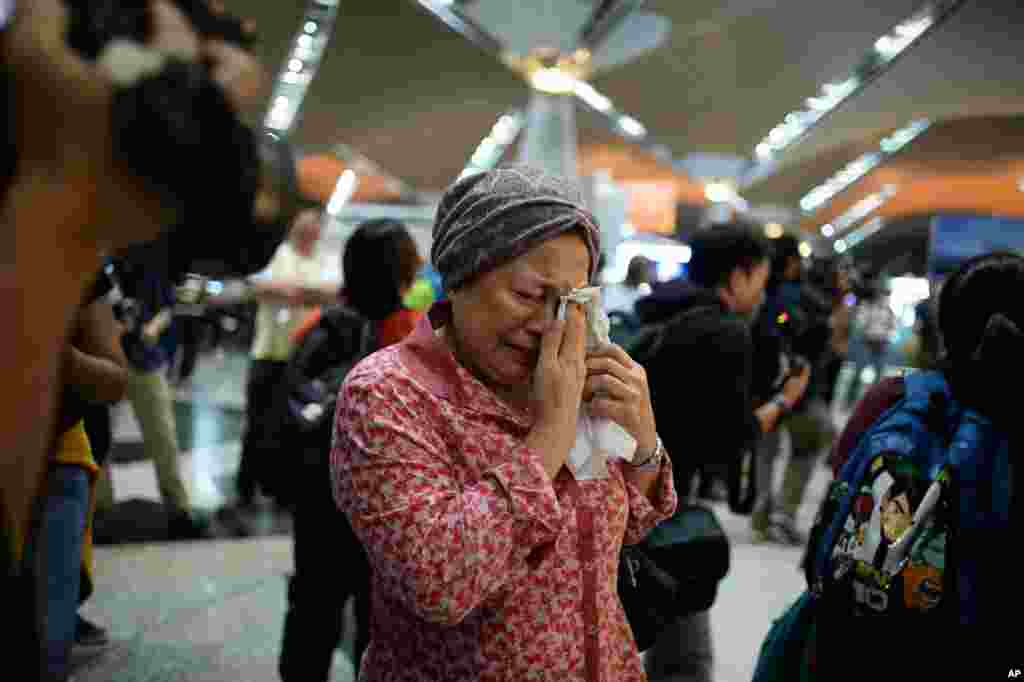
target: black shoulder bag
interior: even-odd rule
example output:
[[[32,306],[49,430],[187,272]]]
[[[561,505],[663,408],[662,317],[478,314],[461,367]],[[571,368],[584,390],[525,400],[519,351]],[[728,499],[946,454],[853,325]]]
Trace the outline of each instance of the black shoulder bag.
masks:
[[[624,546],[620,556],[618,580],[618,592],[640,652],[649,649],[663,630],[681,617],[709,609],[716,598],[718,585],[728,572],[730,563],[730,545],[724,530],[712,510],[700,505],[682,505],[673,516],[660,524],[638,545]]]

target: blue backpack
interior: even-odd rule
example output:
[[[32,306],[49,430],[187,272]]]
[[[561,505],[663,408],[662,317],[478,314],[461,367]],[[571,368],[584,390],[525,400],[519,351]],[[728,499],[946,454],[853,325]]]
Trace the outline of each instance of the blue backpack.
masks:
[[[1007,438],[986,417],[957,405],[941,372],[918,372],[905,377],[905,395],[867,430],[855,447],[829,492],[811,534],[808,552],[808,589],[772,626],[761,649],[753,681],[830,679],[857,658],[851,655],[850,639],[863,632],[892,648],[908,646],[911,640],[938,643],[959,625],[989,623],[1004,593],[982,582],[997,574],[1005,560],[1006,543],[997,541],[1010,529],[1011,476]]]

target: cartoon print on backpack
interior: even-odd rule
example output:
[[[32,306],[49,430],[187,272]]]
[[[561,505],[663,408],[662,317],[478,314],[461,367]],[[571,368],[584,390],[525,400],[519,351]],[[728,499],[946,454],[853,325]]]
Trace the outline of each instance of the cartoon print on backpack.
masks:
[[[945,468],[934,481],[905,459],[881,455],[871,463],[867,480],[860,486],[833,552],[833,582],[849,582],[855,602],[873,612],[885,612],[902,602],[902,608],[918,611],[929,611],[941,602],[947,532],[944,493],[950,475]]]

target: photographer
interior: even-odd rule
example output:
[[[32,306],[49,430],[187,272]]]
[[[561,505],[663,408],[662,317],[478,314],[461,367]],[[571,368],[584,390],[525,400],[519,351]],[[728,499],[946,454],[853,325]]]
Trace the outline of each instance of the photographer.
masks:
[[[770,541],[793,546],[803,545],[804,539],[796,526],[796,514],[800,506],[818,454],[832,441],[834,429],[823,396],[825,392],[825,366],[832,334],[829,319],[832,311],[827,297],[805,282],[803,262],[797,238],[786,236],[776,240],[771,279],[766,289],[766,300],[754,325],[755,345],[755,388],[765,395],[794,371],[808,371],[810,376],[808,387],[801,399],[794,404],[782,423],[790,435],[791,450],[779,496],[773,492],[774,464],[780,451],[781,437],[779,430],[766,434],[758,444],[757,483],[758,498],[751,519],[755,542]]]
[[[200,164],[202,145],[181,146],[174,165],[146,143],[162,116],[182,114],[159,107],[154,89],[183,105],[196,105],[174,120],[205,123],[210,111],[220,108],[220,128],[204,138],[216,140],[216,133],[231,128],[233,148],[207,171],[221,173],[234,167],[252,190],[239,193],[237,205],[252,216],[254,207],[270,215],[284,211],[278,183],[267,182],[253,133],[240,122],[237,111],[259,91],[259,68],[252,56],[217,39],[201,39],[178,9],[166,2],[155,2],[143,12],[147,30],[137,41],[120,41],[121,48],[90,58],[68,44],[70,21],[61,0],[18,2],[12,13],[0,17],[0,81],[8,111],[0,147],[0,212],[10,244],[0,271],[0,295],[10,317],[19,322],[0,344],[12,382],[5,393],[0,446],[4,454],[0,480],[5,576],[21,575],[14,548],[27,533],[45,463],[44,453],[53,436],[56,375],[72,316],[103,254],[155,237],[162,227],[179,223],[182,205],[154,168],[187,176],[188,164]],[[30,605],[19,599],[10,600],[22,625]],[[198,92],[177,87],[175,77],[197,84]],[[13,650],[28,653],[38,649],[29,641]],[[19,637],[33,638],[32,628],[18,626]],[[5,589],[24,592],[14,581],[4,580]],[[149,156],[149,173],[140,162],[140,154]],[[270,228],[261,235],[271,242],[276,234]],[[26,661],[29,676],[38,662]],[[55,253],[62,261],[52,268]]]

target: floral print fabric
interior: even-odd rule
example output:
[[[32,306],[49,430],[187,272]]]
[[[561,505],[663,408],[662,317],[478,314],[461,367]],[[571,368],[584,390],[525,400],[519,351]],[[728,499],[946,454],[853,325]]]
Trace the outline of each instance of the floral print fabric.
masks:
[[[677,500],[670,464],[666,457],[651,504],[624,476],[622,460],[611,460],[609,479],[577,482],[564,468],[551,483],[537,454],[524,445],[532,418],[508,406],[458,364],[424,318],[411,337],[366,359],[350,373],[339,398],[331,460],[335,498],[367,550],[373,572],[371,644],[363,659],[360,679],[367,682],[402,681],[538,680],[624,682],[644,679],[641,662],[616,592],[618,557],[622,542],[638,543],[655,524],[673,514]]]

